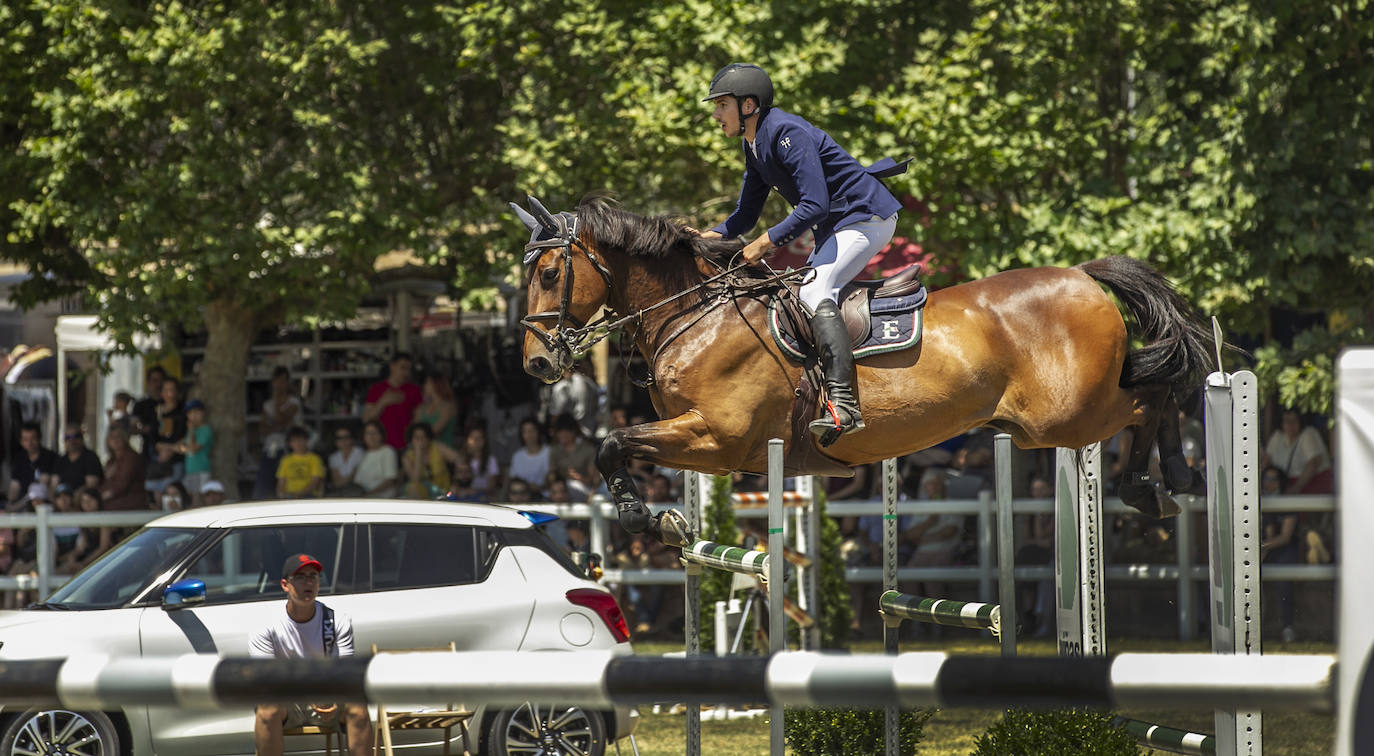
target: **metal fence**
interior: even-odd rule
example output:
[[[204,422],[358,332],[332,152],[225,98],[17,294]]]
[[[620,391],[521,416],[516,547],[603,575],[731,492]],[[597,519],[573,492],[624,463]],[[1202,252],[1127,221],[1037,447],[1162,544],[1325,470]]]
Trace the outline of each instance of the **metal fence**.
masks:
[[[1205,512],[1206,503],[1203,497],[1185,496],[1177,498],[1185,513],[1174,519],[1174,558],[1171,562],[1109,563],[1105,578],[1115,583],[1174,582],[1180,638],[1190,639],[1195,636],[1198,582],[1208,580],[1207,565],[1193,560],[1206,535],[1195,533],[1192,513]],[[991,492],[986,492],[977,500],[912,500],[898,502],[898,516],[949,514],[975,517],[976,563],[941,567],[899,567],[898,577],[902,581],[925,581],[976,584],[978,600],[996,602],[996,506]],[[0,590],[35,589],[40,597],[46,597],[71,576],[54,573],[51,529],[61,527],[138,527],[166,513],[160,511],[55,513],[50,505],[40,505],[36,513],[0,514],[0,528],[37,530],[38,560],[37,575],[0,576]],[[590,503],[574,504],[529,503],[512,505],[524,510],[554,513],[562,519],[588,521],[590,551],[605,555],[615,517],[614,505],[599,496]],[[1264,564],[1261,579],[1268,581],[1334,581],[1338,572],[1336,564]],[[623,569],[607,567],[604,580],[610,583],[648,585],[683,585],[685,578],[681,569]],[[1263,499],[1264,513],[1334,513],[1334,496],[1273,496]],[[882,501],[829,501],[826,512],[832,517],[883,515]],[[1020,499],[1013,502],[1014,516],[1049,515],[1054,511],[1052,499]],[[848,582],[881,584],[881,566],[859,566],[845,568]],[[1017,581],[1053,580],[1053,564],[1015,567]],[[738,519],[767,519],[765,509],[743,508],[734,511]],[[1114,500],[1104,503],[1104,514],[1132,514],[1136,511]],[[797,530],[801,509],[789,511],[786,538]],[[653,505],[656,512],[675,505]]]

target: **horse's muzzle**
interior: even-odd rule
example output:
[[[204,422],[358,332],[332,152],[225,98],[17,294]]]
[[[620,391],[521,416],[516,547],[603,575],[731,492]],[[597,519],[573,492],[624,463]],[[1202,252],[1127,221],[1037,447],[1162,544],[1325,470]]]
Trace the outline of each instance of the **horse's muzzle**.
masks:
[[[527,359],[524,366],[527,373],[547,383],[553,383],[561,379],[566,374],[568,366],[560,364],[563,360],[553,360],[544,355],[537,355]]]

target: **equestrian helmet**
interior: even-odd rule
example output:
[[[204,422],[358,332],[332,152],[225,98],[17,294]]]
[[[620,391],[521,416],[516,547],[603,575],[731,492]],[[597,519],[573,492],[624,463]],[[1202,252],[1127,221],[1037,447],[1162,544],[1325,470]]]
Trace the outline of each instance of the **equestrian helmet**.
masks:
[[[770,108],[773,101],[774,89],[771,80],[765,71],[757,65],[745,63],[731,63],[719,70],[712,79],[708,95],[703,101],[709,101],[725,95],[731,95],[742,101],[749,97],[755,98],[761,111]]]

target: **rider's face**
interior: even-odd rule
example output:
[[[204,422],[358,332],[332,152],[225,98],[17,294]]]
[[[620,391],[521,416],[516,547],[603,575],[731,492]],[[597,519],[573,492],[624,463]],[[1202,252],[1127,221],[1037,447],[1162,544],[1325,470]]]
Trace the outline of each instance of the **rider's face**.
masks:
[[[729,95],[724,95],[713,100],[714,107],[712,115],[727,136],[734,137],[740,133],[739,112],[736,98]]]

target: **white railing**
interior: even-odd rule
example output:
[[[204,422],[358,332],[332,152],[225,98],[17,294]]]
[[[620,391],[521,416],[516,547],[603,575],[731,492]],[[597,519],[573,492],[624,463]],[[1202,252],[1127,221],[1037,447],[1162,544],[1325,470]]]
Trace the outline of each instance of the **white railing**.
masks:
[[[1206,563],[1194,563],[1195,543],[1205,543],[1205,533],[1195,533],[1191,514],[1206,511],[1205,497],[1186,495],[1175,498],[1185,512],[1176,517],[1174,559],[1165,563],[1109,563],[1104,576],[1108,582],[1174,582],[1176,586],[1179,635],[1185,640],[1195,638],[1197,583],[1209,579]],[[944,514],[974,516],[978,559],[975,564],[943,567],[899,567],[899,581],[977,583],[979,601],[996,601],[996,508],[991,492],[985,492],[979,500],[910,500],[898,502],[898,516]],[[592,520],[589,537],[592,552],[606,554],[607,528],[615,526],[615,512],[613,504],[597,497],[589,504],[540,504],[518,505],[522,509],[546,511],[567,519]],[[1338,568],[1336,564],[1263,564],[1263,581],[1334,582]],[[1263,513],[1333,513],[1336,499],[1330,495],[1267,496],[1262,504]],[[641,585],[682,585],[685,579],[682,569],[624,569],[606,567],[605,582]],[[826,511],[830,517],[882,516],[884,507],[880,500],[827,502]],[[1053,499],[1021,499],[1013,501],[1013,514],[1019,516],[1053,514]],[[1053,563],[1016,567],[1014,574],[1018,581],[1054,580]],[[847,582],[881,584],[883,570],[878,566],[846,567]],[[1102,504],[1106,515],[1139,513],[1112,497]],[[736,519],[766,519],[765,509],[735,509]],[[656,513],[674,505],[650,505]]]
[[[40,598],[48,597],[54,589],[72,576],[55,573],[52,529],[68,527],[138,527],[167,513],[162,511],[148,510],[114,512],[110,511],[56,513],[50,504],[37,505],[34,513],[0,514],[0,529],[37,530],[37,575],[0,576],[0,590],[36,590]]]
[[[975,500],[911,500],[898,502],[898,515],[946,514],[976,517],[977,563],[970,565],[939,567],[901,567],[898,572],[899,581],[977,583],[979,600],[996,601],[995,503],[990,492]],[[1207,565],[1194,563],[1194,541],[1206,534],[1194,534],[1191,513],[1205,511],[1205,498],[1185,495],[1177,498],[1185,513],[1175,518],[1175,559],[1167,563],[1108,564],[1105,578],[1112,582],[1176,582],[1179,636],[1190,640],[1194,635],[1197,582],[1208,580]],[[138,527],[166,513],[158,511],[55,513],[49,505],[40,505],[36,513],[0,514],[0,528],[38,530],[38,575],[0,576],[0,590],[34,589],[44,598],[71,576],[56,574],[53,564],[51,529],[57,527]],[[529,503],[507,505],[518,509],[553,513],[564,519],[589,521],[590,551],[608,556],[609,530],[617,523],[614,505],[600,496],[590,502],[573,504]],[[1268,581],[1334,581],[1338,572],[1335,564],[1264,564],[1261,579]],[[645,585],[682,585],[685,579],[682,569],[623,569],[606,567],[605,582]],[[1333,513],[1334,496],[1270,496],[1263,500],[1263,512]],[[829,501],[826,513],[833,517],[883,515],[882,501]],[[1012,502],[1015,516],[1053,513],[1052,499],[1022,499]],[[855,583],[882,583],[882,570],[880,566],[846,567],[846,580]],[[1022,581],[1053,580],[1053,564],[1015,567],[1015,578]],[[735,510],[737,519],[767,519],[765,509],[747,508]],[[1104,502],[1104,514],[1135,513],[1116,499]],[[649,507],[656,512],[676,505],[662,504]]]

